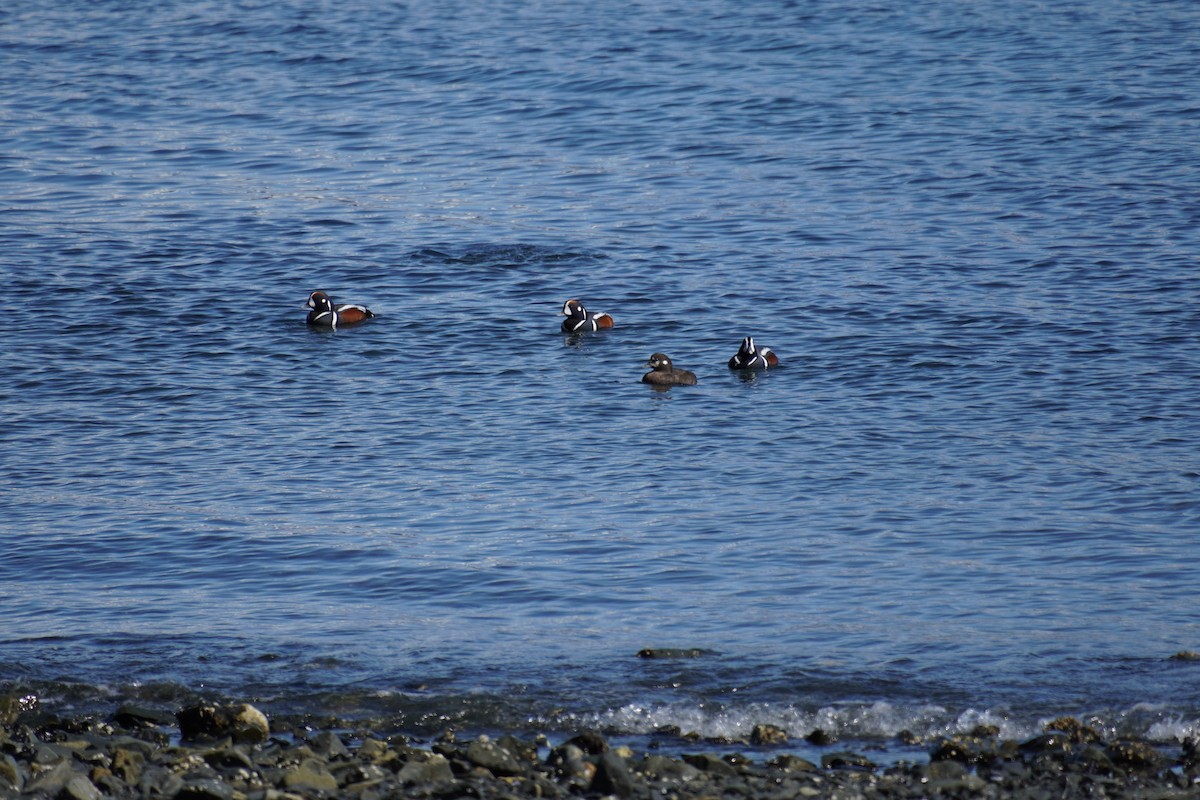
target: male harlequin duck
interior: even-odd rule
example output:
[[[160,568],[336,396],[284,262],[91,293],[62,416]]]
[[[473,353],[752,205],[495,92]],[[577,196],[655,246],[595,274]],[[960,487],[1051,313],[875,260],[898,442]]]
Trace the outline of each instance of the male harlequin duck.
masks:
[[[696,385],[697,381],[696,376],[693,372],[673,367],[671,359],[667,355],[660,353],[653,353],[646,366],[651,367],[651,371],[642,376],[642,382],[658,386],[689,385]]]
[[[562,323],[561,330],[566,333],[589,332],[614,327],[614,321],[610,314],[602,312],[588,312],[578,299],[570,299],[564,304],[561,315],[568,317]]]
[[[307,323],[311,326],[336,330],[340,327],[344,327],[360,323],[375,316],[369,309],[364,306],[355,304],[334,304],[329,296],[324,291],[315,291],[310,294],[306,306],[311,309],[307,317]]]
[[[738,352],[729,360],[728,365],[730,369],[746,370],[753,369],[760,369],[777,366],[779,362],[778,356],[766,347],[757,347],[752,337],[745,337]]]

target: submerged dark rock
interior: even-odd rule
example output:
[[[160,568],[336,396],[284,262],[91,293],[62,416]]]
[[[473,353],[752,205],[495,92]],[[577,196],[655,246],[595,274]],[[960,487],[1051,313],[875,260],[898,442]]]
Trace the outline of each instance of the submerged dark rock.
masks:
[[[150,707],[133,705],[126,705],[119,708],[113,716],[113,721],[122,727],[128,729],[136,729],[146,727],[161,727],[170,726],[176,721],[174,715],[167,711]]]
[[[647,648],[640,650],[637,654],[638,657],[646,659],[690,659],[699,658],[708,655],[712,655],[711,651],[698,648]]]
[[[846,751],[822,755],[821,764],[824,769],[849,769],[870,770],[876,767],[867,757],[860,754]]]
[[[836,737],[824,730],[818,728],[810,732],[804,739],[811,744],[819,746],[826,746],[836,741]]]

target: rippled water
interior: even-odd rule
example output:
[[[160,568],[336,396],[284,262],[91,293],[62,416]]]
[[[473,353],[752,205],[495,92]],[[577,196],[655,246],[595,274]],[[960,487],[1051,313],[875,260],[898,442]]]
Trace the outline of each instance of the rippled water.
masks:
[[[113,696],[204,691],[258,697],[273,707],[392,714],[404,725],[599,726],[634,735],[667,724],[723,736],[758,720],[869,737],[994,721],[1020,732],[1057,713],[1095,714],[1102,724],[1170,737],[1200,728],[1196,667],[1167,657],[1200,644],[1197,614],[1200,267],[1200,10],[1190,2],[990,3],[590,3],[24,3],[1,10],[0,264],[10,300],[0,538],[0,680],[69,705]],[[303,301],[317,287],[376,310],[377,320],[332,335],[305,328]],[[569,296],[615,315],[616,329],[564,337],[556,314]],[[658,392],[638,382],[654,350],[697,372],[700,385]],[[750,377],[724,367],[746,334],[780,353],[783,367]],[[703,648],[699,659],[640,661],[641,647]]]

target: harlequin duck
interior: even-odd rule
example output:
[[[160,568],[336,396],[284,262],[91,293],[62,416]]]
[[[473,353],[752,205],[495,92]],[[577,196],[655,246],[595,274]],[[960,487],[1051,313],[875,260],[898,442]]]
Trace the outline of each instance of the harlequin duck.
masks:
[[[360,323],[375,316],[369,309],[364,306],[355,304],[334,304],[329,296],[324,291],[315,291],[310,294],[306,306],[311,309],[307,317],[307,323],[312,326],[322,328],[335,329]]]
[[[696,376],[693,372],[673,367],[670,357],[661,353],[653,353],[646,366],[651,367],[651,371],[642,376],[642,382],[658,386],[689,385],[695,385],[697,381]]]
[[[562,323],[561,330],[567,333],[590,332],[614,327],[614,321],[610,314],[602,312],[588,312],[578,299],[570,299],[564,304],[561,315],[568,317]]]
[[[730,369],[746,370],[751,369],[760,369],[777,366],[779,362],[778,357],[769,348],[756,346],[752,337],[745,337],[738,352],[729,360],[728,365]]]

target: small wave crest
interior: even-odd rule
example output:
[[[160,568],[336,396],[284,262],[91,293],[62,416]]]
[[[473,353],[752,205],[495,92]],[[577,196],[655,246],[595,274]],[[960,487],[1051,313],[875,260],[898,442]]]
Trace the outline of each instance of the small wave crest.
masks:
[[[681,736],[737,742],[751,741],[755,726],[772,725],[785,730],[790,738],[813,738],[814,732],[831,741],[842,740],[873,741],[901,738],[912,741],[928,741],[990,729],[1000,739],[1024,740],[1042,732],[1058,718],[1069,715],[1023,714],[1006,709],[950,709],[937,705],[902,705],[880,702],[829,705],[816,708],[802,708],[794,705],[763,703],[736,707],[678,704],[648,706],[631,704],[595,713],[569,715],[547,722],[597,728],[618,735],[641,736],[676,730]],[[1179,741],[1198,735],[1200,720],[1189,719],[1159,707],[1138,706],[1128,710],[1088,714],[1079,718],[1108,738],[1136,736],[1156,741]]]

